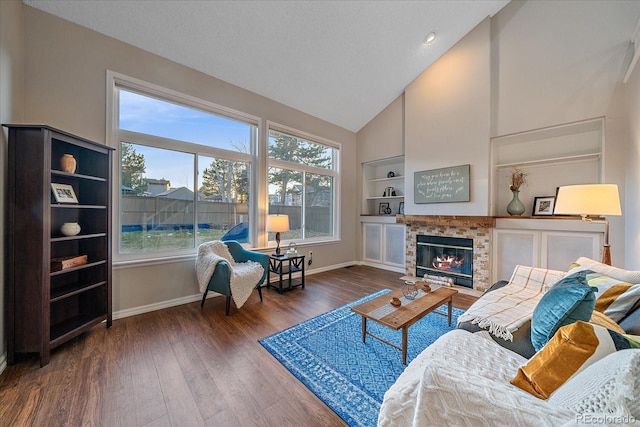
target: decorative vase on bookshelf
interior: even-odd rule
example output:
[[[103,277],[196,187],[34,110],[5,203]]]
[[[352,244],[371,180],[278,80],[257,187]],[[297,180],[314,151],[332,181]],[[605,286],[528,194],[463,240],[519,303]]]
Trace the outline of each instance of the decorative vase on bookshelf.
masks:
[[[74,236],[79,234],[81,230],[81,229],[80,225],[76,222],[72,223],[64,223],[61,227],[61,231],[63,235],[68,236]]]
[[[519,190],[512,190],[513,196],[512,200],[510,202],[507,207],[507,211],[510,215],[514,216],[518,216],[522,215],[525,211],[525,207],[523,203],[519,199]]]
[[[65,154],[61,157],[60,161],[61,167],[64,172],[71,173],[75,173],[77,163],[75,158],[70,154]]]

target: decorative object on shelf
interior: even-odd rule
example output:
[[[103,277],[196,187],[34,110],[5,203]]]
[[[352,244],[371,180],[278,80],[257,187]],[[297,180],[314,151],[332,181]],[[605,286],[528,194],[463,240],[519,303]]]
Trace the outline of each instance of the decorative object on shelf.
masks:
[[[392,306],[397,307],[401,306],[401,300],[396,297],[394,297],[389,301]]]
[[[71,222],[67,223],[64,223],[61,227],[61,231],[63,235],[68,236],[75,236],[79,234],[81,230],[81,229],[80,225],[76,222]]]
[[[525,211],[525,207],[523,203],[519,199],[519,191],[515,190],[512,190],[513,198],[507,206],[507,211],[510,215],[514,216],[518,216],[522,215]]]
[[[78,203],[78,200],[76,196],[72,186],[66,184],[50,183],[53,193],[53,194],[57,203]]]
[[[422,290],[426,293],[431,292],[431,287],[427,284],[425,283],[422,288]]]
[[[65,154],[60,158],[60,163],[62,171],[73,174],[76,170],[77,163],[75,158],[70,154]]]
[[[50,264],[50,269],[52,272],[61,271],[70,268],[78,266],[87,264],[88,259],[88,255],[81,255],[79,256],[74,256],[60,257],[51,259]]]
[[[521,186],[526,184],[526,178],[527,174],[522,171],[523,170],[517,168],[512,168],[511,179],[510,191],[519,191]]]
[[[534,203],[532,215],[535,216],[552,216],[554,211],[555,196],[546,196],[542,197],[534,197]]]
[[[395,173],[393,171],[389,171],[387,174],[387,178],[391,178],[395,177]]]
[[[402,288],[402,292],[405,297],[410,300],[414,300],[417,295],[418,291],[416,284],[416,282],[411,280],[406,280]]]
[[[556,196],[554,214],[556,215],[561,214],[580,215],[584,221],[599,223],[605,223],[605,228],[604,243],[602,259],[602,263],[611,265],[611,258],[609,240],[609,222],[606,220],[589,218],[593,216],[611,215],[618,216],[622,215],[618,189],[618,186],[614,184],[589,184],[587,185],[576,185],[564,186],[559,188]]]
[[[519,191],[521,186],[526,184],[526,175],[522,170],[517,168],[513,168],[511,174],[511,184],[509,188],[512,192],[513,196],[510,202],[507,207],[507,211],[510,215],[514,216],[518,216],[523,214],[525,210],[524,204],[519,200]]]
[[[384,196],[385,197],[391,197],[395,191],[394,192],[394,187],[388,187],[385,189]]]
[[[288,215],[276,214],[271,214],[267,216],[266,232],[274,232],[276,233],[275,237],[277,244],[276,250],[273,256],[281,256],[280,244],[281,238],[280,233],[289,231],[289,219]]]
[[[386,210],[389,209],[389,203],[383,202],[385,203],[379,203],[379,215],[382,215],[387,214]]]
[[[461,202],[467,202],[470,200],[469,195],[469,176],[470,164],[424,171],[414,172],[414,202],[419,204],[430,203]]]
[[[399,214],[404,215],[405,211],[405,206],[404,202],[400,202],[399,205]]]

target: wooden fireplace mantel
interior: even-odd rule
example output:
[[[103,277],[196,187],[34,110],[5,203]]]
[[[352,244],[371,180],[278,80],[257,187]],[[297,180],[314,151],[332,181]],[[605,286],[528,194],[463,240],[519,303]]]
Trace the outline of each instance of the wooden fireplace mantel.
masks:
[[[494,228],[496,224],[496,217],[490,216],[473,216],[429,215],[396,215],[396,222],[408,225],[414,224],[419,225],[451,226],[454,227],[473,227]]]

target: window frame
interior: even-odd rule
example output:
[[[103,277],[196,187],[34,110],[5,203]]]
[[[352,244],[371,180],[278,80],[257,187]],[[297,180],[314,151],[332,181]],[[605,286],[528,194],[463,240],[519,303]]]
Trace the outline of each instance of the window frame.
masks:
[[[287,240],[281,240],[281,246],[291,241],[295,241],[297,245],[312,243],[340,241],[339,205],[341,192],[340,187],[341,182],[340,175],[341,144],[294,128],[271,121],[267,121],[265,128],[265,149],[266,165],[264,177],[265,187],[267,188],[265,197],[267,214],[270,206],[268,193],[269,179],[269,170],[273,167],[302,172],[304,177],[308,174],[326,175],[333,177],[332,236],[326,236]],[[271,158],[269,154],[269,140],[271,131],[274,131],[332,148],[332,168],[323,168]],[[306,226],[305,203],[306,193],[303,193],[303,202],[301,215],[303,234]],[[264,237],[267,244],[275,243],[275,240],[268,240],[268,232],[264,231]]]
[[[259,144],[263,121],[258,117],[241,112],[115,72],[107,69],[107,143],[117,150],[114,159],[112,172],[114,189],[112,202],[114,211],[112,218],[112,243],[114,263],[151,262],[166,259],[192,258],[197,249],[197,237],[194,232],[194,248],[176,249],[153,252],[131,253],[120,253],[121,222],[120,199],[121,178],[120,171],[120,143],[125,142],[157,148],[194,154],[193,182],[194,186],[194,226],[197,221],[198,187],[199,156],[250,163],[251,175],[249,183],[250,201],[249,211],[251,220],[249,240],[254,246],[258,243],[259,227],[263,222],[258,217],[259,207],[261,198],[259,192],[260,160],[258,154],[260,150]],[[166,138],[119,128],[119,94],[121,89],[165,101],[244,123],[255,128],[251,134],[250,153],[244,153],[211,146]]]

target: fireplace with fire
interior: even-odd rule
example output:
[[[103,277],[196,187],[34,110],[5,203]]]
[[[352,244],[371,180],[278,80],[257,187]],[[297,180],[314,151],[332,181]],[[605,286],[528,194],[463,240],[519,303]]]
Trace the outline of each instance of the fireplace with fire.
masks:
[[[418,235],[416,238],[417,242],[416,255],[416,277],[431,276],[440,276],[446,278],[452,278],[455,284],[471,288],[473,288],[473,239],[424,235]]]

